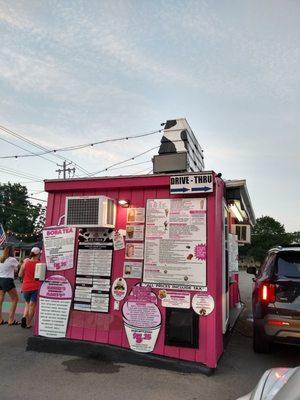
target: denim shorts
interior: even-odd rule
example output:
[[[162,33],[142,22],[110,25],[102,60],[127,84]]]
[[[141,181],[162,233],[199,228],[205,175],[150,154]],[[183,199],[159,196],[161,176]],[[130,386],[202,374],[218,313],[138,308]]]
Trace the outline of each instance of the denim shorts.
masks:
[[[38,292],[37,290],[35,291],[29,291],[23,292],[23,296],[25,300],[25,302],[29,303],[30,302],[37,302],[37,298]]]
[[[11,278],[0,278],[0,290],[5,291],[3,292],[8,292],[12,289],[15,288],[14,280]]]

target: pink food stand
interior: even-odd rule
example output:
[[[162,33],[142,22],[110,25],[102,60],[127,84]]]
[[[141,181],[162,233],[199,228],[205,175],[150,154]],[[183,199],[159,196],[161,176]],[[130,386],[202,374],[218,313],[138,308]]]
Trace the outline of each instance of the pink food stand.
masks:
[[[29,339],[29,350],[44,349],[62,343],[67,348],[76,349],[85,344],[93,344],[94,348],[124,350],[125,358],[131,359],[135,354],[141,360],[153,359],[200,367],[209,372],[215,369],[224,349],[224,336],[229,327],[229,308],[236,304],[236,289],[230,290],[230,280],[226,263],[228,214],[224,181],[212,171],[205,172],[112,177],[46,181],[45,189],[48,194],[46,225],[44,233],[44,260],[47,265],[46,280],[41,285],[40,295],[33,339]]]

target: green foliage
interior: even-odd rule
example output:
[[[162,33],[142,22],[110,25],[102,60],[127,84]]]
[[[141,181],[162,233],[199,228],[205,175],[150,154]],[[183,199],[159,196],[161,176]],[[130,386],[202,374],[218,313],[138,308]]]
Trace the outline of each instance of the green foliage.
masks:
[[[267,216],[262,217],[257,219],[256,224],[252,230],[251,239],[251,244],[244,246],[240,249],[240,255],[249,257],[253,257],[257,261],[262,262],[266,254],[269,249],[278,245],[282,245],[283,246],[292,243],[293,239],[293,235],[285,232],[284,226],[277,221],[271,217]]]
[[[29,202],[28,197],[27,188],[19,184],[14,184],[8,183],[6,184],[0,184],[0,221],[6,231],[12,231],[16,233],[25,233],[29,234],[36,233],[36,239],[40,237],[40,233],[37,229],[37,225],[41,224],[42,204],[33,205]]]

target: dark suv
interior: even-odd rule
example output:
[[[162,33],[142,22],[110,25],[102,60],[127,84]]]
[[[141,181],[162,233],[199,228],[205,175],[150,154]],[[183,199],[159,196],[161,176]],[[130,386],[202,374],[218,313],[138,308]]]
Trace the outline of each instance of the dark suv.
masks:
[[[253,325],[253,347],[255,352],[262,353],[269,352],[271,342],[276,342],[300,345],[300,245],[292,246],[277,247],[269,251],[259,271],[254,267],[248,267],[247,272],[255,275],[252,297]]]

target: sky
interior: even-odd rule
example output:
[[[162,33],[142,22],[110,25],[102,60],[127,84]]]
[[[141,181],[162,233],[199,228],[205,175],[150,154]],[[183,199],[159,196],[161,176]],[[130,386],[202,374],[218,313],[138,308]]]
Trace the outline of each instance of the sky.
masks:
[[[206,169],[222,173],[224,179],[246,179],[256,217],[268,215],[283,223],[287,231],[299,231],[300,165],[300,2],[296,0],[223,0],[214,1],[172,0],[38,1],[0,0],[0,126],[7,128],[44,147],[53,149],[157,131],[167,119],[186,118],[204,151]],[[0,181],[20,182],[28,187],[28,193],[34,197],[45,199],[43,179],[57,178],[57,167],[63,160],[49,154],[45,159],[38,157],[5,159],[1,157],[22,154],[37,153],[38,149],[0,129]],[[86,176],[79,168],[94,173],[160,145],[161,132],[142,138],[104,144],[59,154],[77,163],[77,176]],[[154,150],[96,176],[151,173],[151,157],[158,152]]]

